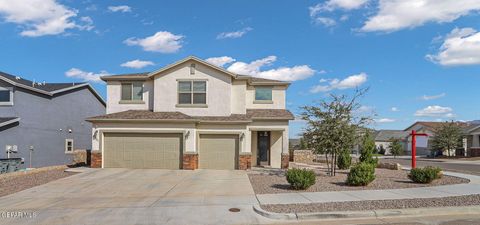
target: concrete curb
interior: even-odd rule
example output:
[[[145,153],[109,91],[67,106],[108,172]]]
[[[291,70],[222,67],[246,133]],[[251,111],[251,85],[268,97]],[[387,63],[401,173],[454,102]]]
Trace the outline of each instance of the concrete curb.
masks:
[[[424,208],[395,209],[370,210],[366,211],[343,211],[327,212],[305,213],[277,213],[271,212],[261,209],[260,205],[254,205],[253,209],[256,213],[269,219],[282,220],[307,220],[330,219],[343,219],[368,218],[389,217],[412,216],[416,216],[420,215],[425,216],[435,216],[456,215],[477,214],[480,210],[480,205],[457,207],[446,207]]]

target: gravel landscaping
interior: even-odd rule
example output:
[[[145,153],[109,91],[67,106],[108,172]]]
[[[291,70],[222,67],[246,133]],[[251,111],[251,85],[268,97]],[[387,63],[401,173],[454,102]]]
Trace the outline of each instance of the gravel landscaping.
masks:
[[[0,197],[15,193],[30,188],[50,182],[55,180],[73,175],[76,173],[68,172],[63,171],[68,167],[64,166],[53,166],[51,167],[47,167],[26,171],[21,171],[10,173],[0,175]]]
[[[466,183],[470,180],[461,178],[444,175],[441,179],[436,180],[429,184],[421,184],[413,183],[407,176],[408,172],[403,170],[376,169],[376,179],[367,186],[349,186],[345,183],[348,172],[347,170],[338,170],[336,176],[332,177],[326,175],[326,168],[317,168],[315,171],[317,175],[315,184],[306,190],[292,190],[285,177],[285,171],[276,169],[260,169],[250,171],[248,175],[251,183],[256,194],[268,194],[294,192],[316,192],[339,191],[368,190],[390,189],[423,187],[455,184]]]
[[[379,200],[361,201],[343,202],[323,203],[301,204],[285,204],[265,205],[261,205],[261,208],[267,211],[279,213],[303,213],[320,212],[343,211],[363,211],[368,210],[391,209],[416,208],[431,207],[452,207],[463,206],[480,205],[480,195],[467,195],[463,196],[436,198],[411,199],[393,200]]]

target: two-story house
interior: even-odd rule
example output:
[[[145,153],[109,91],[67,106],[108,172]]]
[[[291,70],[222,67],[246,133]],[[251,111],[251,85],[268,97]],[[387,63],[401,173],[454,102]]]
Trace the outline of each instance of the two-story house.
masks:
[[[39,167],[53,165],[60,165],[72,163],[74,149],[91,149],[91,132],[92,126],[85,119],[92,116],[105,113],[106,104],[99,94],[87,83],[40,83],[31,81],[18,76],[0,72],[0,158],[16,157],[25,159],[25,166]],[[5,151],[9,150],[10,154]]]
[[[101,77],[107,84],[107,114],[87,119],[93,123],[93,149],[98,151],[92,154],[93,166],[108,168],[116,167],[127,168],[206,169],[246,169],[258,165],[279,168],[288,167],[288,125],[293,116],[285,107],[286,92],[289,82],[257,78],[233,73],[191,56],[155,71],[147,73],[115,75]]]

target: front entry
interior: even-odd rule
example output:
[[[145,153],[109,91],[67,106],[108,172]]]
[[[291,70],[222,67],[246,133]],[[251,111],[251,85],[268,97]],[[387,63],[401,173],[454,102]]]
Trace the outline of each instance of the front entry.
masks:
[[[257,134],[257,139],[258,143],[257,144],[258,148],[257,155],[257,165],[263,166],[267,166],[270,165],[270,132],[268,131],[258,131]]]

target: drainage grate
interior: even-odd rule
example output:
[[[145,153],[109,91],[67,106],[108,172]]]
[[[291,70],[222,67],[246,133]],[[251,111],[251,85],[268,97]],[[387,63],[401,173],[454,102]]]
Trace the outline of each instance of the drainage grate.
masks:
[[[232,212],[240,212],[240,209],[238,208],[230,208],[229,211]]]

